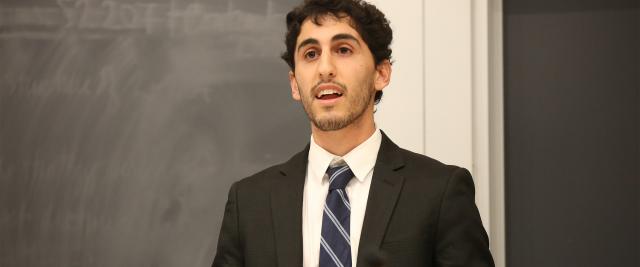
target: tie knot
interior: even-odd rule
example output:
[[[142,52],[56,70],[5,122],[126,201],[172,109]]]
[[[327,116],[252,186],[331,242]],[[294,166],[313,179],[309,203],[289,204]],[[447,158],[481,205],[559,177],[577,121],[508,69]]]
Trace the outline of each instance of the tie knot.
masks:
[[[338,165],[329,167],[326,172],[329,178],[329,190],[341,189],[345,189],[346,186],[349,182],[354,176],[353,172],[350,169],[346,163]]]

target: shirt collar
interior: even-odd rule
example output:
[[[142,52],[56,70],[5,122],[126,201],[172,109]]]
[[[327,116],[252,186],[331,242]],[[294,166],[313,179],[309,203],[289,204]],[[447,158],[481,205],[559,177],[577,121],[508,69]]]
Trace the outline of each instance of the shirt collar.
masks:
[[[358,180],[362,182],[375,165],[382,138],[381,131],[377,128],[370,137],[342,157],[348,165]],[[327,151],[315,143],[313,136],[311,136],[310,146],[308,159],[310,171],[313,177],[317,177],[319,183],[322,183],[322,178],[332,160],[340,157]]]

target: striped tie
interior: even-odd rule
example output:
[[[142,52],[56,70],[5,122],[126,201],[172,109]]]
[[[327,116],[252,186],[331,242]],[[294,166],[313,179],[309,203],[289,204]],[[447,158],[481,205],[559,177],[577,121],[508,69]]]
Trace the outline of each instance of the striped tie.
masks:
[[[352,267],[351,255],[350,234],[350,206],[348,198],[345,191],[345,187],[354,175],[344,161],[341,160],[335,164],[329,167],[326,173],[329,178],[329,191],[325,202],[322,225],[320,254],[319,267],[326,267],[332,266],[342,267]]]

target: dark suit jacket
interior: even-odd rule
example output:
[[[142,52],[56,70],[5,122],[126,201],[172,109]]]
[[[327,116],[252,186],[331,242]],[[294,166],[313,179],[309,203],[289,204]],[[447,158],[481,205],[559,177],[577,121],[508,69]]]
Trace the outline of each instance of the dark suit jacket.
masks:
[[[383,256],[386,266],[403,267],[419,266],[474,267],[495,266],[489,250],[487,235],[483,227],[474,199],[474,185],[470,174],[466,169],[443,164],[431,158],[399,148],[383,133],[382,142],[374,169],[359,246],[357,267],[368,266],[369,258]],[[217,254],[213,263],[214,267],[230,266],[265,267],[271,266],[290,267],[302,267],[303,244],[302,239],[302,205],[309,146],[285,163],[271,167],[233,184],[230,191],[218,242]]]

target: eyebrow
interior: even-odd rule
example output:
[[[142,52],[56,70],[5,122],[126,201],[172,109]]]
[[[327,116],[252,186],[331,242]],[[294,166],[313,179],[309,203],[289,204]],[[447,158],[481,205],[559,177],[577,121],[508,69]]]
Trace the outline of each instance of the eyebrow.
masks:
[[[308,38],[301,42],[298,47],[297,50],[299,50],[303,47],[312,44],[319,44],[319,41],[316,39],[312,38]]]
[[[360,43],[357,38],[350,34],[344,33],[340,33],[342,34],[338,34],[332,37],[332,42],[340,40],[350,40],[355,41],[359,46],[360,44]]]
[[[334,42],[340,40],[350,40],[354,41],[359,45],[361,44],[360,43],[357,38],[350,34],[344,33],[340,33],[332,37],[331,41]],[[303,41],[298,45],[297,50],[299,50],[303,47],[312,44],[319,44],[318,40],[314,38],[308,38]]]

